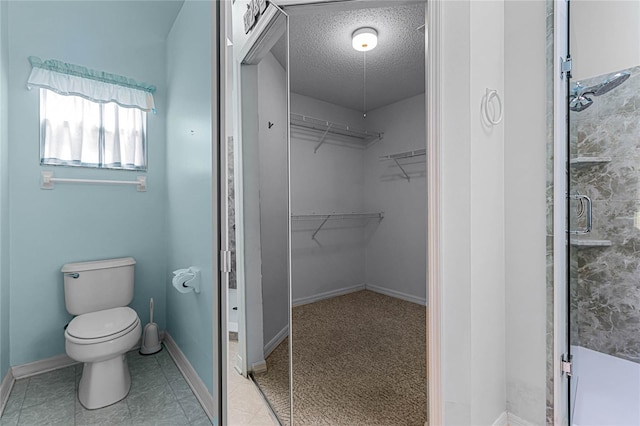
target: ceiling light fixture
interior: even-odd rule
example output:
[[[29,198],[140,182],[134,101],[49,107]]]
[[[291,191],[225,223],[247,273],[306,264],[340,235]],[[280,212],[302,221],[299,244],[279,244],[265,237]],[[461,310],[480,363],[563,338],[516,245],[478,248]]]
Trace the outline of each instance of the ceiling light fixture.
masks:
[[[358,28],[353,34],[352,37],[352,45],[355,50],[363,52],[369,51],[373,49],[377,46],[378,38],[378,34],[376,30],[372,28],[368,27]]]

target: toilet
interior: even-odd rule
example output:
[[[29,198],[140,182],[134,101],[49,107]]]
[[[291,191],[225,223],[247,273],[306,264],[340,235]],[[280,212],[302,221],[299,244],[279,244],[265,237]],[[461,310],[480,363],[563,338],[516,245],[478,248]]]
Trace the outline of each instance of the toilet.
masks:
[[[84,364],[78,391],[78,399],[85,408],[91,409],[101,408],[115,403],[126,397],[132,384],[125,353],[137,345],[141,336],[141,324],[137,313],[127,306],[133,299],[135,259],[131,257],[123,258],[65,264],[61,271],[64,275],[65,304],[67,311],[75,316],[65,329],[65,342],[66,352],[69,357]]]

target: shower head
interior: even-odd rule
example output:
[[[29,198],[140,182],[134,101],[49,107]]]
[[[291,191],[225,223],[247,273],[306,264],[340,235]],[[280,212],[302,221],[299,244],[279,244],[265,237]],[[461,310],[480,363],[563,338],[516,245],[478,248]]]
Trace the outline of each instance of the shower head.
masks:
[[[587,108],[593,104],[593,100],[586,95],[600,96],[609,92],[624,83],[630,76],[630,72],[623,71],[608,77],[602,82],[592,86],[586,87],[579,82],[577,82],[575,87],[573,88],[569,106],[572,111],[580,112]]]
[[[599,85],[598,85],[593,94],[596,96],[600,96],[607,93],[620,85],[626,81],[630,77],[630,73],[626,72],[620,72],[608,78],[603,82]]]

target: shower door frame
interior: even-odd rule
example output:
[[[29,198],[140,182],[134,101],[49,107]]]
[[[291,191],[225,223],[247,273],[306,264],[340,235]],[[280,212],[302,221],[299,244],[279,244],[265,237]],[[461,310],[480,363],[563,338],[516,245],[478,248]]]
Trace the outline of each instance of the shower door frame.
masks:
[[[553,349],[547,356],[552,356],[553,376],[553,414],[554,424],[570,424],[570,377],[563,370],[563,360],[570,360],[569,331],[570,327],[569,304],[570,281],[569,254],[570,247],[569,240],[569,147],[569,78],[563,71],[564,60],[570,60],[569,41],[569,15],[570,5],[569,0],[547,0],[553,2],[554,20],[554,31],[553,40],[554,44],[553,73],[553,91],[553,118],[554,122],[553,133],[554,146],[553,153],[553,300]]]

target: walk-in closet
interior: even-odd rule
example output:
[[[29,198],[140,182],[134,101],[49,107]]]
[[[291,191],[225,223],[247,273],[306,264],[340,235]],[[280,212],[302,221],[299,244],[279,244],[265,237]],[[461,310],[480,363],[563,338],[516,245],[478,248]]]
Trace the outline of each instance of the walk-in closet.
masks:
[[[260,246],[252,258],[260,261],[255,285],[250,282],[249,248],[244,249],[245,280],[237,288],[251,300],[251,289],[260,289],[262,313],[261,358],[252,359],[251,323],[246,332],[246,368],[282,424],[311,425],[423,425],[426,420],[426,216],[425,31],[425,2],[416,1],[363,1],[284,6],[281,13],[288,25],[283,26],[284,36],[266,24],[268,36],[256,39],[255,45],[268,51],[247,56],[261,58],[256,66],[244,59],[241,72],[242,130],[237,148],[242,156],[245,225],[250,214],[247,209],[248,179],[254,179],[259,215],[253,222],[260,235]],[[288,297],[288,320],[273,308]],[[248,87],[257,87],[257,98],[248,109]],[[280,89],[288,80],[289,91],[284,99]],[[252,227],[245,227],[244,247],[252,245],[246,234]],[[256,140],[252,155],[248,147]],[[251,116],[258,124],[247,124]],[[246,77],[255,70],[253,81]]]

